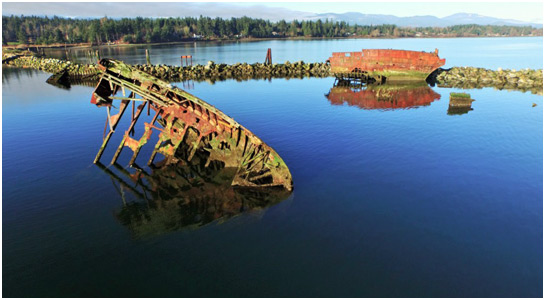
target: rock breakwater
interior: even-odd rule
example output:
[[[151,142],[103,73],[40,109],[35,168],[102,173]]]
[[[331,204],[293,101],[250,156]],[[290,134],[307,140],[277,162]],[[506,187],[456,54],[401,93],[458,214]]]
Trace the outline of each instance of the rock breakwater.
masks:
[[[283,78],[328,77],[333,75],[328,64],[320,62],[314,63],[306,63],[302,61],[294,62],[287,62],[280,64],[245,63],[225,64],[210,61],[204,65],[182,66],[156,65],[134,65],[135,68],[167,81],[176,82],[189,80],[202,81],[219,81],[229,79],[243,80],[256,79]],[[489,87],[500,89],[527,91],[543,95],[543,69],[533,70],[529,69],[521,70],[491,70],[482,68],[464,67],[454,67],[449,69],[438,69],[428,77],[428,83],[442,87],[452,87],[465,89]],[[23,68],[31,68],[45,71],[50,73],[67,72],[71,81],[96,80],[101,73],[96,64],[83,64],[51,58],[42,58],[34,56],[21,56],[10,58],[13,54],[3,54],[3,63]]]
[[[535,70],[530,69],[518,70],[504,70],[500,68],[496,70],[470,67],[454,67],[449,69],[437,69],[428,79],[429,82],[436,84],[440,87],[451,87],[467,89],[489,87],[493,87],[499,89],[530,91],[537,94],[543,94],[543,69]]]
[[[237,79],[270,78],[291,78],[314,77],[327,77],[331,76],[329,66],[325,63],[307,63],[300,61],[292,63],[288,61],[283,64],[263,64],[259,63],[249,64],[245,63],[225,64],[217,64],[210,60],[206,65],[198,65],[182,67],[178,66],[158,65],[135,65],[136,68],[159,78],[171,81],[188,80],[210,80]]]
[[[6,62],[6,64],[22,68],[30,68],[44,71],[50,73],[56,74],[62,71],[66,71],[71,80],[75,80],[89,78],[89,79],[98,78],[101,72],[95,64],[82,64],[51,58],[42,58],[34,56],[21,56]],[[4,54],[3,59],[4,61]]]

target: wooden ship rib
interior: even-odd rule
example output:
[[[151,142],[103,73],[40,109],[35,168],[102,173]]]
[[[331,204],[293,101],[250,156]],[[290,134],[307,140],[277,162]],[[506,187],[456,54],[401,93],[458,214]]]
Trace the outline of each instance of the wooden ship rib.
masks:
[[[225,167],[236,168],[236,175],[232,181],[232,186],[265,187],[281,186],[288,190],[293,190],[292,176],[287,166],[277,152],[250,131],[210,104],[168,83],[136,69],[117,60],[103,59],[98,62],[103,74],[92,95],[91,104],[108,107],[107,126],[109,130],[105,137],[94,162],[99,161],[106,147],[129,103],[133,101],[133,113],[131,123],[115,153],[111,163],[115,163],[121,152],[126,146],[134,152],[129,164],[134,163],[142,147],[149,141],[153,131],[159,132],[159,138],[148,161],[148,165],[152,164],[156,154],[160,153],[170,160],[177,161],[177,152],[187,148],[185,156],[190,162],[197,151],[206,153],[207,165],[214,161],[221,161]],[[139,117],[147,105],[148,115],[152,109],[155,113],[150,123],[145,123],[144,134],[138,139],[130,137]],[[120,101],[118,114],[111,115],[112,104],[115,99]],[[140,103],[134,112],[134,102]],[[190,147],[179,147],[183,142]]]

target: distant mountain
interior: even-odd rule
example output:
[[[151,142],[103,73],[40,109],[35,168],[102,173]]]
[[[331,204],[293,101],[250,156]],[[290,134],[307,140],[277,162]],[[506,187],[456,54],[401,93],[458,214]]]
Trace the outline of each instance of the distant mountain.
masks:
[[[324,13],[315,15],[309,18],[314,20],[321,19],[323,20],[328,19],[334,21],[344,21],[350,24],[369,25],[394,24],[401,27],[424,27],[428,26],[437,27],[443,27],[455,25],[473,24],[482,25],[499,25],[522,26],[530,26],[538,28],[542,28],[544,24],[532,23],[507,19],[502,19],[467,13],[458,13],[446,17],[440,18],[433,16],[423,16],[399,17],[392,15],[370,14],[364,14],[356,12],[341,13],[343,14],[331,13]]]
[[[529,26],[541,28],[544,24],[530,23],[516,20],[506,19],[502,19],[484,16],[476,14],[462,13],[458,13],[441,19],[448,22],[460,24],[467,24],[490,25],[500,25],[523,26]]]

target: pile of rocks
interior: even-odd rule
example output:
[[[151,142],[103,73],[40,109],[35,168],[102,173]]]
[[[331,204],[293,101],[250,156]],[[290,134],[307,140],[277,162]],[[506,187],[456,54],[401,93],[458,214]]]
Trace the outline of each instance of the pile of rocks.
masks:
[[[543,86],[543,69],[535,70],[528,69],[522,70],[504,70],[500,68],[496,71],[482,68],[464,67],[455,67],[450,69],[439,69],[431,76],[432,80],[440,86],[444,86],[464,88],[471,88],[494,87],[500,89],[529,90],[533,92],[542,94]]]
[[[266,64],[256,63],[252,64],[242,63],[236,63],[231,65],[225,64],[217,64],[210,60],[206,65],[198,65],[182,67],[178,66],[156,65],[135,65],[136,68],[161,79],[178,80],[230,79],[269,78],[312,77],[327,77],[331,75],[329,66],[324,63],[305,63],[301,61],[293,63],[288,61],[283,64]]]
[[[57,73],[65,70],[71,78],[91,77],[99,75],[100,71],[96,65],[72,63],[73,62],[50,58],[41,58],[33,56],[23,56],[16,59],[7,62],[8,65],[12,65],[17,67],[26,68],[30,68],[44,71],[50,73]]]

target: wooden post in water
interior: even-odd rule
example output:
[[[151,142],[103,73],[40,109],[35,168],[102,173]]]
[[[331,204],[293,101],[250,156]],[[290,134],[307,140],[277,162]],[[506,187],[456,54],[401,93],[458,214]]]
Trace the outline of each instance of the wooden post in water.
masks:
[[[272,64],[272,57],[271,48],[268,48],[264,64],[268,65]]]
[[[149,50],[147,49],[145,50],[146,56],[146,61],[148,65],[151,65],[149,53]]]
[[[96,56],[98,61],[100,61],[100,55],[99,50],[96,50]]]
[[[181,66],[192,66],[192,55],[182,55],[181,58]],[[188,57],[190,60],[190,65],[188,62]],[[184,58],[185,60],[185,65],[184,64]]]

